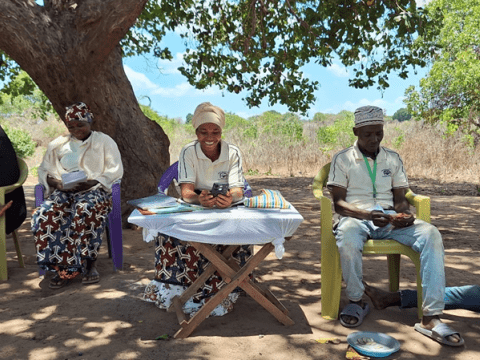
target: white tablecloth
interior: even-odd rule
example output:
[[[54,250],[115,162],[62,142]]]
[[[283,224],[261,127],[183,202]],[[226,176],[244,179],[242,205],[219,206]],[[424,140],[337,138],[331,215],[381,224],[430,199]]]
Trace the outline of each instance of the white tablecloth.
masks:
[[[144,228],[144,240],[149,243],[159,232],[185,241],[189,241],[213,244],[236,245],[257,245],[272,242],[275,246],[276,256],[281,259],[284,253],[284,238],[292,236],[304,219],[295,208],[287,209],[256,209],[241,206],[225,209],[213,209],[182,213],[148,215],[144,216],[138,210],[134,210],[127,221]]]

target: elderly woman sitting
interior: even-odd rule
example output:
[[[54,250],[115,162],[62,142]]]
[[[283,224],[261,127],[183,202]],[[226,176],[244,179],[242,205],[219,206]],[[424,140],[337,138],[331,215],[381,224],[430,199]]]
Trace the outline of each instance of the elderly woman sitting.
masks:
[[[35,241],[38,264],[44,269],[57,272],[50,282],[50,288],[57,289],[63,287],[73,278],[82,273],[84,285],[99,282],[99,275],[95,265],[107,217],[112,208],[111,192],[112,184],[123,176],[123,166],[118,148],[114,140],[104,133],[91,130],[93,115],[87,104],[79,102],[67,108],[65,122],[70,135],[58,137],[49,144],[46,153],[38,170],[39,182],[45,186],[48,197],[33,215],[31,223]],[[71,186],[65,186],[65,179],[68,174],[78,178]]]
[[[222,130],[225,125],[225,115],[222,109],[207,102],[199,105],[196,109],[192,119],[192,124],[196,131],[197,140],[188,144],[181,150],[178,167],[178,181],[180,185],[182,199],[188,203],[199,204],[205,207],[227,208],[237,201],[243,199],[243,190],[245,181],[242,170],[242,161],[240,150],[235,146],[226,142],[221,139]],[[196,250],[179,239],[162,234],[158,234],[155,239],[155,278],[145,288],[144,300],[155,302],[158,307],[166,309],[170,306],[174,296],[180,295],[203,271],[209,262]],[[184,312],[192,314],[196,311],[225,284],[219,274],[215,272],[184,306]],[[221,316],[232,310],[233,304],[238,297],[238,292],[234,292],[221,304],[214,309],[211,315]],[[243,246],[233,255],[241,267],[252,255],[252,248],[248,246]],[[219,183],[229,188],[226,193],[215,196],[210,191],[214,183]]]

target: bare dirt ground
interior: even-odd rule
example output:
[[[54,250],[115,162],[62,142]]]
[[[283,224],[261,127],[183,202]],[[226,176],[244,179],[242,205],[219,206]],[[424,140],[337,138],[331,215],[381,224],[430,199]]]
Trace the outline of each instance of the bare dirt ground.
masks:
[[[355,330],[386,332],[400,341],[402,349],[388,359],[480,359],[480,314],[459,310],[445,311],[444,320],[464,335],[466,346],[460,349],[445,347],[414,331],[413,326],[417,321],[415,309],[402,310],[395,308],[371,312],[360,328],[350,329],[342,327],[338,321],[326,321],[321,316],[320,220],[319,205],[311,191],[312,177],[249,177],[249,182],[256,191],[262,188],[277,189],[292,203],[305,219],[290,242],[286,243],[286,255],[278,261],[272,253],[259,267],[256,276],[260,282],[265,283],[289,310],[295,325],[288,327],[281,324],[252,299],[246,296],[239,299],[233,312],[223,317],[206,319],[189,338],[182,340],[154,340],[165,333],[172,337],[179,327],[175,313],[166,312],[140,300],[144,286],[153,275],[153,245],[143,242],[140,230],[124,230],[123,236],[125,265],[122,271],[114,272],[105,245],[99,259],[100,283],[86,286],[77,281],[60,290],[48,289],[48,275],[45,280],[38,277],[33,240],[29,230],[29,218],[20,229],[20,240],[26,263],[26,268],[19,268],[11,238],[7,238],[7,251],[9,280],[0,284],[0,359],[102,359],[276,359],[346,359],[346,336]],[[480,200],[476,184],[462,183],[445,184],[411,178],[412,190],[432,197],[432,221],[442,232],[445,241],[447,285],[479,284],[480,262]],[[367,281],[384,289],[388,288],[386,257],[364,257],[364,276]],[[411,288],[415,286],[414,266],[405,257],[402,261],[401,288]],[[33,186],[37,180],[30,177],[25,187],[29,208],[33,209]],[[341,344],[319,344],[315,340],[326,337],[339,337]]]

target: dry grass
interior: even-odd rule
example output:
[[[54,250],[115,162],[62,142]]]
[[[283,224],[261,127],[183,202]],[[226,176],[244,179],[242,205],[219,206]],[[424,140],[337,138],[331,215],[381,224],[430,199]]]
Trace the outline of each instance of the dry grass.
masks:
[[[460,136],[444,136],[444,128],[424,125],[419,122],[411,121],[402,123],[392,122],[386,124],[383,145],[399,152],[403,159],[407,170],[410,177],[426,178],[444,182],[466,182],[480,183],[480,148],[473,150],[469,148]],[[322,152],[316,137],[316,129],[320,125],[309,122],[304,125],[304,136],[306,141],[292,145],[285,145],[276,138],[264,138],[254,141],[246,138],[236,133],[224,133],[225,140],[237,145],[243,153],[244,169],[247,173],[287,176],[314,176],[323,165],[329,162],[335,153],[348,145],[345,139],[339,139],[339,146],[327,152]],[[171,150],[172,162],[177,160],[181,146],[172,145]],[[176,137],[181,139],[181,134],[177,132]],[[191,140],[194,134],[189,134]],[[184,140],[176,143],[185,143]]]
[[[444,137],[442,129],[426,126],[422,127],[420,123],[413,123],[411,127],[407,129],[408,133],[405,137],[405,141],[398,151],[404,160],[406,168],[410,176],[421,178],[426,178],[438,180],[444,182],[461,182],[480,183],[480,146],[475,149],[468,148],[460,136],[452,136]]]
[[[383,145],[398,151],[404,160],[406,168],[410,177],[426,178],[444,182],[461,182],[480,183],[480,147],[474,150],[470,149],[465,143],[460,136],[445,137],[443,127],[433,127],[412,121],[402,123],[394,122],[386,124]],[[304,176],[314,176],[323,165],[330,161],[334,153],[348,145],[348,140],[338,139],[339,145],[330,151],[322,152],[316,137],[316,131],[320,124],[311,122],[304,122],[304,141],[295,143],[291,140],[289,145],[285,145],[288,140],[281,140],[273,136],[264,136],[254,141],[240,134],[238,130],[224,133],[225,140],[238,146],[243,154],[245,173],[255,175]],[[49,140],[67,131],[61,122],[53,119],[43,123],[36,120],[13,119],[5,120],[29,132],[34,140],[38,145],[36,154],[26,160],[30,167],[39,166]],[[188,126],[178,126],[172,132],[168,134],[171,141],[170,151],[172,163],[177,160],[181,148],[187,143],[196,138],[192,128]]]

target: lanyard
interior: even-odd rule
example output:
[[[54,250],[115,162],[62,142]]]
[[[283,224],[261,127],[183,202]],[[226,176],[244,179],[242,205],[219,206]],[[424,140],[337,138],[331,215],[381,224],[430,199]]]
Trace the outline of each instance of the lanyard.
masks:
[[[370,166],[366,156],[362,154],[368,170],[369,174],[370,177],[372,181],[373,193],[373,198],[376,199],[376,197],[377,193],[375,184],[376,180],[376,173],[377,163],[375,158],[374,161],[374,165],[373,172]]]

